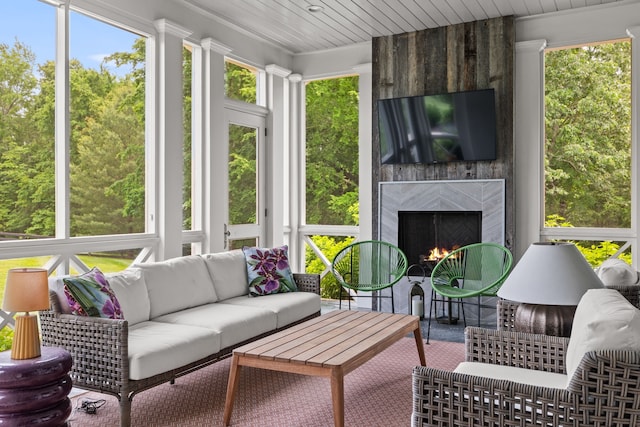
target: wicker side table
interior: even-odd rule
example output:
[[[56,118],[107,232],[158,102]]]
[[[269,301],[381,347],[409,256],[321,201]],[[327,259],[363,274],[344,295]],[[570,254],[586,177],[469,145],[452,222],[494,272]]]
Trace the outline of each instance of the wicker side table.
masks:
[[[68,373],[72,365],[72,358],[68,352],[62,349],[53,347],[42,347],[40,356],[32,359],[16,360],[10,358],[10,351],[0,352],[0,425],[12,427],[32,425],[52,427],[68,426],[67,420],[71,412],[71,403],[68,395],[72,387],[72,381]]]

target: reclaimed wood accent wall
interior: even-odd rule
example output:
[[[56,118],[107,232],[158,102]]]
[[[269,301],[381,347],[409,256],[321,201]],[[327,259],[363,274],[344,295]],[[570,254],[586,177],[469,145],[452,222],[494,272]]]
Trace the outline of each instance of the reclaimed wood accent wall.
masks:
[[[505,179],[506,195],[505,244],[512,249],[514,245],[514,128],[514,77],[515,29],[513,17],[503,17],[402,34],[374,38],[372,43],[373,73],[373,131],[372,135],[373,157],[373,221],[374,239],[378,232],[378,183],[384,181],[413,181],[479,179]],[[494,88],[496,96],[497,136],[497,161],[459,162],[443,164],[380,165],[377,101],[379,99],[483,89]]]

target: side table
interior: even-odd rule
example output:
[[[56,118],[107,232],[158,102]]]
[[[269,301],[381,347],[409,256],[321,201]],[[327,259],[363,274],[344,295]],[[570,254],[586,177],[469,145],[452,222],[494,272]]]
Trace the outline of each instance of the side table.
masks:
[[[41,356],[35,358],[20,360],[11,359],[10,351],[0,352],[0,425],[12,427],[36,425],[40,427],[64,427],[68,426],[67,420],[71,413],[71,403],[68,395],[72,387],[72,381],[68,373],[72,365],[72,357],[66,350],[54,347],[41,347]]]

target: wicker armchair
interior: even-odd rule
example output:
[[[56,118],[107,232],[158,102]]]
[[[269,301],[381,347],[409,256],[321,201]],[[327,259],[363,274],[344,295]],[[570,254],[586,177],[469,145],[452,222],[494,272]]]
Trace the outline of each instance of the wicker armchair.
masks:
[[[466,362],[478,362],[487,367],[480,376],[463,369],[452,372],[426,367],[415,367],[413,371],[413,403],[412,426],[529,426],[640,426],[640,353],[639,349],[590,350],[583,353],[581,359],[574,359],[576,344],[569,345],[570,338],[468,327],[465,331]],[[550,374],[534,374],[540,371],[565,375],[564,385],[549,386],[547,382],[505,379],[510,375],[503,375],[505,367],[523,368],[533,376]]]

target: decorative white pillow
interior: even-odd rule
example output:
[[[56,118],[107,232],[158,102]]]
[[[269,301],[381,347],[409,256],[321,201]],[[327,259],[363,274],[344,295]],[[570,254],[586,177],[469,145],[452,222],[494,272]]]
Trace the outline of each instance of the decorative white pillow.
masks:
[[[639,284],[639,273],[631,266],[622,260],[617,258],[605,260],[596,270],[596,274],[606,286],[619,285],[632,285]]]
[[[142,273],[139,269],[132,268],[114,273],[109,273],[105,274],[120,303],[124,318],[128,321],[130,326],[150,319],[150,304],[147,287]]]
[[[616,289],[590,289],[582,297],[577,307],[573,322],[571,335],[566,355],[566,366],[568,377],[572,376],[586,352],[597,350],[629,350],[640,351],[640,311],[635,307]]]

